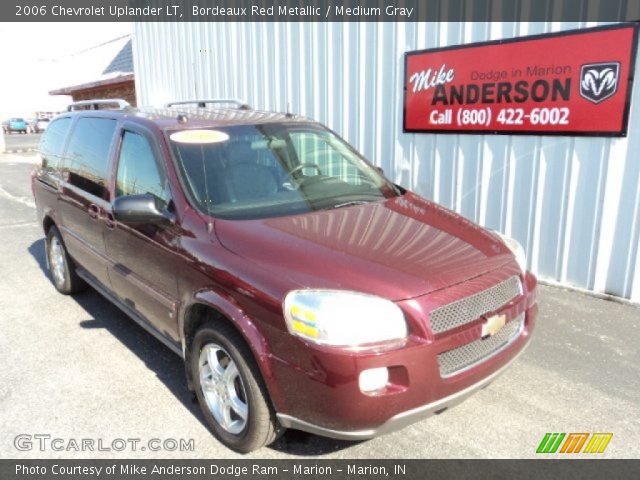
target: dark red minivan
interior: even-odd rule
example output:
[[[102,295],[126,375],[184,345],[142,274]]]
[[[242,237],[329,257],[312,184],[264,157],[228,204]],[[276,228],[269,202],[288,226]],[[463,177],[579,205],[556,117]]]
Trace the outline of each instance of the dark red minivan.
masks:
[[[513,361],[528,343],[536,317],[536,278],[526,271],[523,251],[519,244],[393,184],[336,134],[316,122],[292,115],[252,110],[239,102],[198,100],[192,108],[184,102],[157,109],[134,109],[119,101],[116,109],[98,109],[112,101],[98,100],[78,104],[51,122],[40,144],[41,165],[33,174],[33,191],[46,238],[46,255],[53,284],[61,293],[72,294],[89,284],[184,359],[188,380],[217,439],[237,451],[248,452],[271,442],[288,427],[342,439],[366,439],[403,427],[429,415],[442,412],[488,384]]]

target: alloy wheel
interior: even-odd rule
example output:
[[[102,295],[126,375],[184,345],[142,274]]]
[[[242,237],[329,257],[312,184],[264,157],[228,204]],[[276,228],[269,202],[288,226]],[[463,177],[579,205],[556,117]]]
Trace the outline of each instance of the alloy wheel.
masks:
[[[62,285],[65,280],[65,265],[64,250],[62,244],[57,236],[52,236],[49,247],[49,261],[50,269],[56,285]]]
[[[226,350],[218,344],[210,343],[202,347],[199,359],[199,380],[201,389],[208,408],[216,421],[224,430],[232,434],[240,434],[247,425],[249,408],[244,383],[240,375],[236,364]]]

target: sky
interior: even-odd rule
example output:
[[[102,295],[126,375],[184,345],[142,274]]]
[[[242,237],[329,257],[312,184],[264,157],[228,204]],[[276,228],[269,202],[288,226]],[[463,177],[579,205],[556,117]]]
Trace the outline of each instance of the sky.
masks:
[[[121,36],[131,33],[132,27],[131,23],[0,23],[0,104],[0,119],[15,116],[31,117],[34,111],[59,111],[65,109],[70,100],[68,96],[49,96],[48,91],[86,82],[93,73],[105,68],[108,63],[102,66],[104,59],[95,58],[95,65],[91,61],[73,62],[80,56],[82,51]]]

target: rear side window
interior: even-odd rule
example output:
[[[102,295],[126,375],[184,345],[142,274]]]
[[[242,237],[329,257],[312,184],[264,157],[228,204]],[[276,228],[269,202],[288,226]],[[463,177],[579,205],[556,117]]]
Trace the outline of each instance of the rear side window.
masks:
[[[112,119],[86,117],[78,120],[72,132],[67,150],[64,168],[69,172],[69,182],[74,185],[98,197],[106,198],[109,157],[109,152],[116,126],[116,120]]]
[[[124,132],[118,167],[116,186],[116,196],[120,196],[140,194],[152,194],[166,204],[168,204],[170,197],[165,176],[161,174],[152,149],[146,138],[141,135],[127,131]]]
[[[71,123],[71,118],[66,117],[53,121],[43,135],[39,148],[42,159],[42,166],[44,170],[50,171],[57,170],[60,164],[63,152],[64,145]]]

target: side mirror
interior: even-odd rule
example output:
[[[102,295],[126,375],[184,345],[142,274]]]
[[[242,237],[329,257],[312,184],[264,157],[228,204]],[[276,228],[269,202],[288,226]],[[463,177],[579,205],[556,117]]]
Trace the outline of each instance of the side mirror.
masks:
[[[126,224],[156,224],[173,220],[172,217],[163,207],[160,201],[154,196],[150,194],[141,194],[137,195],[129,195],[116,198],[113,204],[113,214],[115,219]]]

